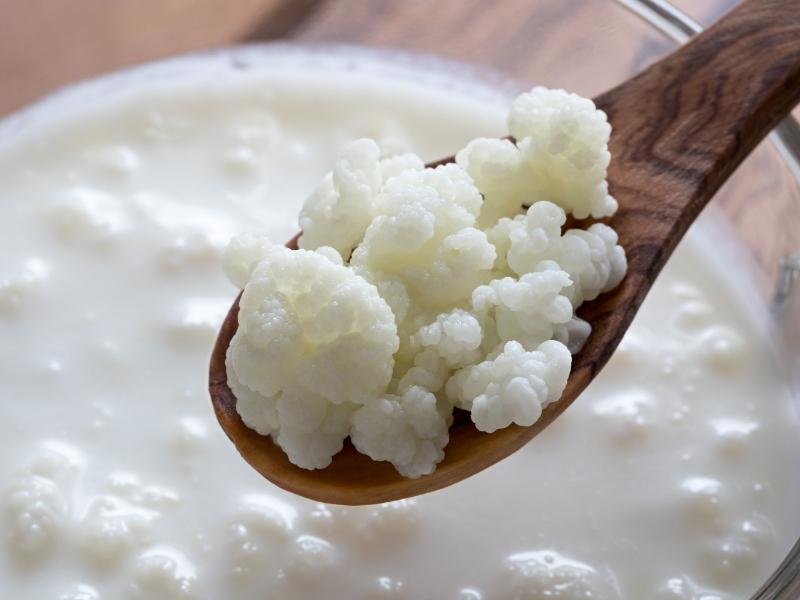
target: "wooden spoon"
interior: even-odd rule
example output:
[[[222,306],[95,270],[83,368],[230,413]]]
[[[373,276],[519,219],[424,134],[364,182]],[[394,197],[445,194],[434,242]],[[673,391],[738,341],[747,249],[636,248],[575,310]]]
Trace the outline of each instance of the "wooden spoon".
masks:
[[[551,423],[578,397],[609,359],[678,241],[721,185],[770,130],[800,101],[800,0],[747,0],[698,37],[630,80],[595,98],[595,104],[606,112],[614,130],[609,145],[612,157],[607,179],[622,208],[608,221],[617,231],[628,258],[628,274],[618,288],[581,307],[577,314],[591,323],[594,330],[583,349],[574,357],[571,374],[562,398],[545,409],[540,419],[530,427],[511,426],[491,434],[477,431],[464,411],[457,410],[443,460],[433,474],[416,479],[402,478],[388,462],[377,462],[356,451],[348,441],[329,467],[312,471],[295,467],[272,441],[245,426],[235,409],[235,399],[227,384],[224,354],[237,328],[238,298],[221,328],[211,359],[209,388],[217,419],[244,459],[265,477],[284,489],[320,501],[351,505],[377,503],[413,496],[449,486],[494,464],[520,448]],[[287,246],[296,249],[297,236]],[[452,157],[432,164],[453,161]]]

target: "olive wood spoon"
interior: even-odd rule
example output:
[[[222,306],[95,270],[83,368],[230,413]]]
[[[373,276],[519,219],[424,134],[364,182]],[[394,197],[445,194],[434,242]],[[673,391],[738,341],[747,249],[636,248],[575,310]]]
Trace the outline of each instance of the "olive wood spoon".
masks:
[[[631,79],[595,98],[596,105],[606,112],[614,130],[609,145],[612,156],[608,177],[611,190],[622,208],[607,222],[616,229],[628,258],[628,273],[619,287],[580,307],[578,315],[592,324],[592,333],[583,349],[574,356],[569,382],[560,400],[549,405],[535,424],[526,428],[514,425],[491,434],[478,432],[465,411],[456,410],[444,459],[433,474],[416,479],[402,478],[388,462],[376,462],[357,452],[348,440],[328,468],[308,471],[292,465],[278,445],[245,426],[235,409],[235,399],[226,382],[225,352],[237,328],[238,298],[223,324],[211,358],[209,388],[217,419],[244,459],[266,478],[285,489],[318,501],[350,505],[377,503],[413,496],[449,486],[494,464],[519,449],[551,423],[578,397],[611,356],[673,249],[706,204],[747,155],[800,99],[800,0],[747,0],[689,43]],[[452,161],[452,157],[430,164],[434,165]],[[297,248],[297,236],[287,246]]]

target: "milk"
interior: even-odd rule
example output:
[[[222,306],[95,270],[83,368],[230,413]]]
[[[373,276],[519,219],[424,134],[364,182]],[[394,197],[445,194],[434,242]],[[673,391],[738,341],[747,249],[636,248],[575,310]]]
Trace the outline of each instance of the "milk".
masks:
[[[276,241],[292,237],[300,204],[347,140],[370,135],[391,151],[414,151],[429,159],[451,154],[472,137],[502,135],[510,93],[400,61],[293,52],[271,54],[256,68],[231,68],[228,56],[211,56],[84,88],[0,128],[0,379],[3,389],[0,483],[0,516],[3,520],[0,565],[3,597],[72,599],[443,598],[686,599],[747,597],[768,577],[800,534],[797,418],[777,362],[765,310],[748,295],[749,274],[712,240],[718,226],[712,213],[692,228],[665,269],[620,348],[602,374],[558,421],[514,456],[458,485],[421,497],[380,506],[350,508],[322,505],[291,495],[263,480],[237,454],[214,420],[206,389],[207,363],[216,331],[236,292],[220,272],[220,253],[234,232],[265,229]]]

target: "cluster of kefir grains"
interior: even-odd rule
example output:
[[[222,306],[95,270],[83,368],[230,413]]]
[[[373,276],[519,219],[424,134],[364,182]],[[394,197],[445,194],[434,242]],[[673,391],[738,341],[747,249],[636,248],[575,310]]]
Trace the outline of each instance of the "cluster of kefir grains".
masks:
[[[428,169],[412,154],[382,158],[378,145],[367,138],[351,143],[306,202],[300,216],[300,250],[288,250],[259,235],[245,234],[233,240],[224,259],[227,276],[242,289],[238,328],[227,353],[228,378],[244,423],[260,433],[271,436],[295,465],[310,469],[326,467],[349,435],[356,449],[376,460],[391,462],[407,478],[429,474],[442,459],[455,406],[469,411],[478,430],[489,432],[514,424],[533,425],[546,405],[559,399],[569,375],[572,355],[583,343],[591,328],[573,314],[579,305],[618,285],[625,273],[627,260],[613,229],[603,224],[563,232],[567,212],[579,218],[610,216],[618,206],[606,189],[610,126],[591,101],[560,90],[537,88],[515,100],[507,124],[516,141],[476,139],[459,152],[455,163]]]

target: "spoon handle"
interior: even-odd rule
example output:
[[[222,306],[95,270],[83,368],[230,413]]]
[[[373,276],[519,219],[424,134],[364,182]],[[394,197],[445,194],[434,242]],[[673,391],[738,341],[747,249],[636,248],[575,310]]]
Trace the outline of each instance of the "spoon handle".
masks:
[[[606,111],[614,128],[610,148],[613,158],[609,177],[625,208],[621,213],[636,209],[649,211],[651,219],[676,225],[652,241],[664,244],[667,255],[700,211],[742,161],[766,135],[800,100],[800,0],[746,0],[711,27],[680,49],[624,83],[598,97],[597,104]]]
[[[610,220],[628,256],[628,272],[620,287],[581,307],[578,314],[593,324],[593,334],[583,351],[574,358],[569,392],[577,394],[605,364],[629,325],[662,267],[692,222],[734,170],[775,125],[800,101],[800,0],[746,0],[695,39],[631,79],[595,98],[595,103],[607,113],[613,129],[609,147],[612,157],[608,176],[611,193],[619,200],[621,208]]]

